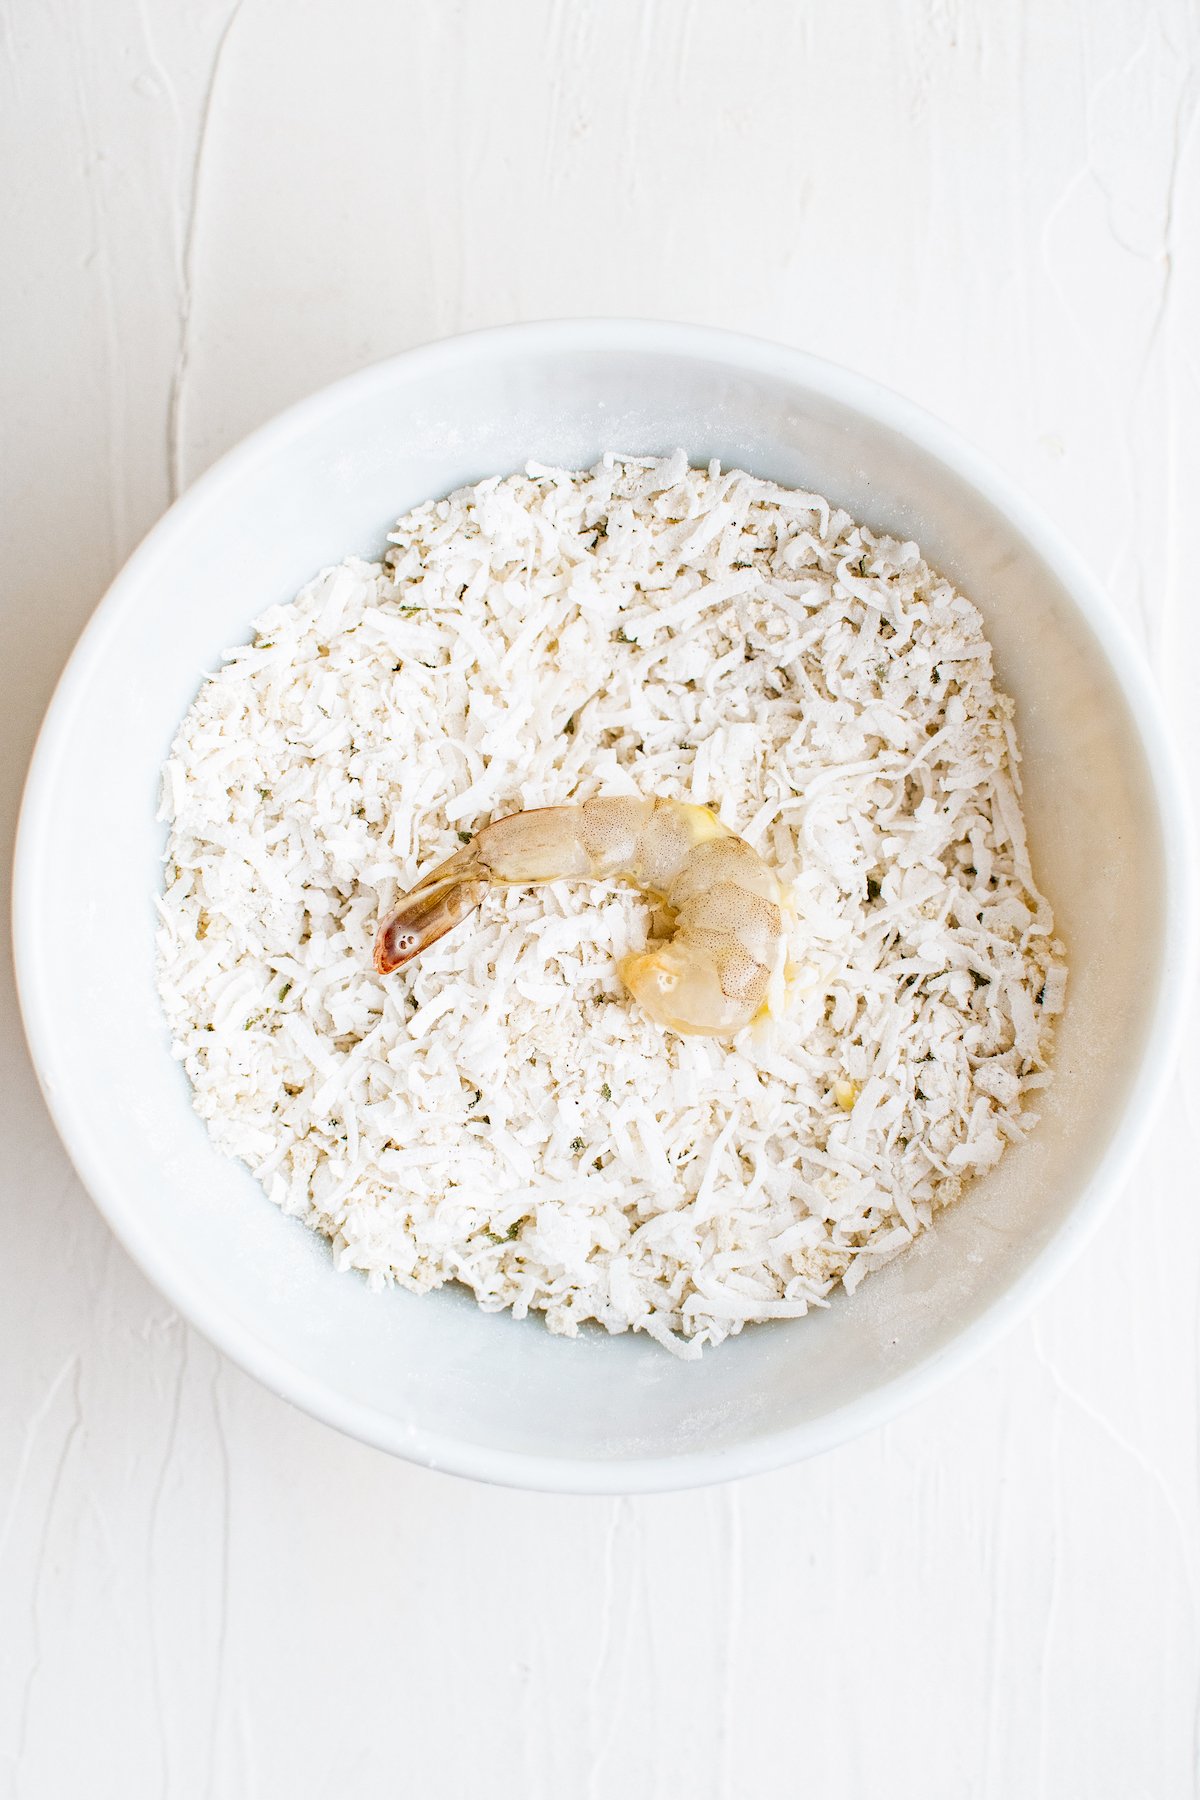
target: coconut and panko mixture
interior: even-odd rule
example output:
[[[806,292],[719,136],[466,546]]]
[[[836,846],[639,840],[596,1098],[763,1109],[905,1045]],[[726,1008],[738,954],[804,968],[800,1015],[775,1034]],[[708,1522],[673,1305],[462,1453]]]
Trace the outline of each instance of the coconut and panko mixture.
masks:
[[[584,474],[533,466],[420,506],[400,520],[383,563],[349,559],[258,620],[254,642],[229,652],[186,716],[165,769],[163,816],[170,824],[160,928],[161,998],[200,1113],[222,1151],[247,1162],[276,1206],[330,1238],[337,1266],[417,1291],[464,1282],[485,1309],[542,1310],[552,1331],[639,1329],[688,1357],[754,1321],[797,1317],[895,1256],[1033,1124],[1066,982],[1063,955],[1026,851],[1011,701],[997,690],[979,612],[923,561],[916,544],[874,535],[823,499],[713,465],[698,471],[681,452],[665,460],[610,456]],[[665,795],[709,804],[777,870],[789,893],[787,964],[766,1017],[728,1043],[664,1032],[632,1003],[615,970],[656,924],[646,899],[625,885],[565,883],[490,896],[475,917],[389,980],[372,970],[374,930],[397,896],[493,816],[603,794]]]

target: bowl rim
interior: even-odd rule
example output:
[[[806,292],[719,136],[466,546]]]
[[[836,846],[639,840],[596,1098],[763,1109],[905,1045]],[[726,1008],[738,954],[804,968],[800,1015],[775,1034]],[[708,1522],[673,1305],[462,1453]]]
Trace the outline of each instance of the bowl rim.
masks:
[[[1089,1240],[1126,1181],[1167,1085],[1163,1075],[1181,1046],[1196,961],[1196,933],[1187,900],[1197,860],[1182,771],[1142,649],[1084,559],[1014,481],[941,420],[890,388],[834,362],[769,340],[713,327],[631,318],[581,318],[501,325],[444,338],[376,362],[290,405],[226,452],[167,509],[116,575],[82,631],[56,686],[35,743],[19,812],[13,866],[13,944],[19,1008],[43,1098],[80,1180],[119,1241],[146,1277],[198,1331],[267,1388],[311,1415],[359,1439],[422,1466],[502,1485],[543,1491],[603,1495],[682,1490],[775,1469],[832,1447],[887,1421],[983,1354],[1023,1317]],[[86,1117],[56,1073],[55,1030],[41,996],[36,951],[36,901],[50,796],[73,704],[143,585],[166,555],[180,526],[198,521],[253,467],[360,397],[426,375],[513,353],[579,354],[601,351],[671,355],[803,385],[898,432],[956,472],[1013,524],[1060,582],[1093,631],[1133,717],[1145,748],[1163,848],[1164,944],[1147,1034],[1157,1053],[1141,1060],[1108,1151],[1058,1228],[1024,1271],[954,1338],[901,1375],[817,1420],[775,1431],[729,1449],[593,1461],[497,1449],[402,1425],[375,1407],[349,1400],[328,1382],[309,1377],[230,1314],[183,1266],[167,1255],[128,1203],[120,1177],[90,1141]]]

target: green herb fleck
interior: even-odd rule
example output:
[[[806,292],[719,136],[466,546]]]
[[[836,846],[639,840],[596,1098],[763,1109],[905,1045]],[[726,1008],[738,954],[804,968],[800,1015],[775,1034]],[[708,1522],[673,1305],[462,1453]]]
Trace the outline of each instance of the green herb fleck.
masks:
[[[866,883],[866,893],[868,902],[873,901],[879,898],[881,891],[881,887],[879,881],[873,877],[868,877]]]
[[[507,1241],[511,1242],[516,1241],[520,1234],[521,1226],[524,1220],[519,1220],[513,1222],[509,1227],[505,1235]]]
[[[470,831],[459,829],[456,834],[460,842],[466,845],[472,841],[473,835]]]
[[[563,730],[566,735],[574,735],[576,728],[576,723],[575,716],[571,714],[566,721]]]
[[[284,1001],[294,985],[291,981],[286,981],[279,990],[278,998],[280,1002]]]
[[[571,1147],[572,1151],[577,1153],[585,1151],[586,1146],[583,1137],[577,1137],[572,1140]]]
[[[612,1093],[609,1083],[603,1083],[601,1090],[601,1094],[604,1101],[608,1102],[612,1100]]]

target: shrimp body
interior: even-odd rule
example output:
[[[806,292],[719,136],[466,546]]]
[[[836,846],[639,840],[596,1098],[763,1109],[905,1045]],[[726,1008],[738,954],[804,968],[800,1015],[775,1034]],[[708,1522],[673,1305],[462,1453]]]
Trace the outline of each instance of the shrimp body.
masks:
[[[752,848],[705,807],[663,798],[602,797],[579,804],[528,810],[490,822],[465,847],[422,878],[379,926],[374,963],[382,975],[403,966],[477,909],[490,887],[534,885],[560,879],[624,879],[661,903],[673,920],[670,936],[642,953],[625,956],[618,970],[628,990],[655,1021],[680,1033],[728,1037],[751,1021],[762,1007],[782,939],[781,889],[774,874]]]

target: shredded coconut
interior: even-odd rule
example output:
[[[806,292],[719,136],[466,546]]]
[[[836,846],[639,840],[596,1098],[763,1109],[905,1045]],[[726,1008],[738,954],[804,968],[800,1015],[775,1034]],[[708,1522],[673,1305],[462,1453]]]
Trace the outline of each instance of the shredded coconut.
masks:
[[[331,1239],[337,1266],[418,1291],[464,1282],[485,1309],[542,1310],[552,1331],[640,1329],[687,1357],[758,1320],[798,1317],[896,1255],[1036,1121],[1024,1098],[1046,1084],[1054,1017],[1064,1006],[1064,955],[1028,865],[1010,700],[996,690],[980,614],[907,543],[872,534],[825,500],[713,465],[693,470],[681,451],[666,460],[608,456],[588,473],[532,466],[416,508],[398,523],[383,564],[349,559],[258,620],[254,642],[229,651],[185,718],[164,773],[162,816],[170,826],[159,940],[161,998],[199,1110],[221,1150],[248,1163],[274,1203]],[[730,1044],[663,1033],[622,992],[615,964],[653,929],[650,907],[629,887],[565,883],[490,897],[478,916],[387,981],[372,970],[372,940],[381,911],[491,816],[604,793],[664,794],[709,804],[774,865],[791,892],[790,946],[765,1019]]]

